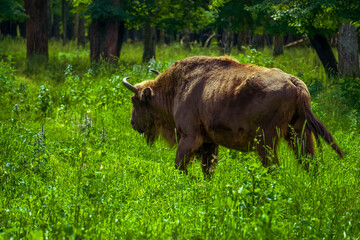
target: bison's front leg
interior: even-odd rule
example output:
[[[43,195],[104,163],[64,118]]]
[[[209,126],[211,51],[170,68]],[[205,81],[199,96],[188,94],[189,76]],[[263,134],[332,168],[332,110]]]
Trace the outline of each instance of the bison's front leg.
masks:
[[[202,137],[198,136],[187,136],[182,135],[180,139],[177,151],[177,153],[175,161],[175,168],[185,172],[187,173],[186,167],[189,162],[194,155],[194,154],[200,147],[202,145],[203,141]]]
[[[210,176],[213,172],[217,164],[218,160],[217,158],[218,154],[218,145],[214,143],[204,143],[201,149],[200,155],[201,153],[202,160],[201,164],[203,173],[205,178]]]

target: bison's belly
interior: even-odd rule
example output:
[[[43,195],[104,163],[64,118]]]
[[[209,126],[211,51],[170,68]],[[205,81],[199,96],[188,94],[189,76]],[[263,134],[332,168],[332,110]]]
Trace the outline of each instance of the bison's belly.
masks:
[[[251,151],[253,143],[254,138],[252,133],[249,132],[242,128],[235,129],[231,129],[224,126],[218,126],[208,131],[207,135],[211,140],[212,141],[217,144],[228,148],[240,151],[245,151],[243,152]]]

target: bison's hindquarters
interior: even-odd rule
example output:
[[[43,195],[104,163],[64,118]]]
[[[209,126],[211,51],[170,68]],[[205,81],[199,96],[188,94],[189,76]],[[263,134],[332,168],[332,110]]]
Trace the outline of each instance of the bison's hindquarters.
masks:
[[[320,135],[339,155],[339,156],[343,157],[342,151],[334,141],[334,139],[323,123],[318,119],[316,117],[311,110],[311,106],[310,95],[307,89],[305,84],[294,76],[291,80],[297,88],[297,99],[296,112],[291,121],[288,133],[285,137],[286,139],[294,149],[296,154],[300,157],[299,155],[308,154],[306,155],[313,156],[314,154],[314,145],[312,135],[313,133],[318,143]]]

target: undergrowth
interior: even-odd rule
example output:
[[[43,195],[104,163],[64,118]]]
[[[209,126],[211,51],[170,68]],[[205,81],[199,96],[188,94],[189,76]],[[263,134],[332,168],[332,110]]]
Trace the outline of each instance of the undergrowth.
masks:
[[[121,78],[131,76],[132,83],[156,77],[149,69],[163,71],[175,61],[190,55],[219,55],[219,51],[212,45],[209,50],[196,47],[190,52],[184,51],[178,44],[157,49],[157,61],[141,64],[141,45],[124,44],[120,61],[113,66],[103,62],[93,66],[89,62],[87,49],[76,49],[72,43],[64,47],[59,42],[51,42],[49,63],[36,71],[28,71],[25,56],[25,41],[4,39],[0,44],[0,107],[0,239],[100,239],[171,239],[356,239],[360,237],[360,185],[359,108],[359,86],[357,81],[341,79],[337,82],[328,82],[315,54],[311,49],[292,49],[274,60],[269,49],[262,51],[247,49],[246,54],[233,52],[232,56],[242,62],[278,68],[300,77],[306,82],[313,96],[312,108],[316,116],[323,121],[344,152],[345,158],[340,160],[331,148],[323,142],[312,161],[317,162],[318,167],[306,172],[296,159],[285,142],[281,142],[279,152],[280,166],[269,170],[262,167],[256,154],[238,152],[224,148],[220,148],[219,163],[212,179],[204,181],[199,163],[195,162],[189,166],[189,175],[179,174],[174,168],[175,148],[169,148],[163,140],[157,141],[153,147],[147,146],[143,137],[133,130],[130,123],[131,95],[122,85]]]

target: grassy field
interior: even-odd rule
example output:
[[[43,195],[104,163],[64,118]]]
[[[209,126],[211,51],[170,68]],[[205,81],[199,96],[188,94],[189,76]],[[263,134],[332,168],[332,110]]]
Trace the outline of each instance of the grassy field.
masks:
[[[132,129],[130,122],[131,112],[130,92],[122,86],[121,80],[125,76],[131,76],[132,83],[155,77],[150,69],[163,71],[176,60],[193,55],[207,55],[216,56],[221,54],[215,45],[207,49],[196,47],[190,52],[185,52],[180,45],[157,48],[157,60],[141,66],[142,46],[125,44],[118,64],[109,66],[106,62],[90,66],[88,49],[77,49],[72,42],[65,46],[58,42],[50,42],[49,62],[45,67],[26,62],[25,41],[4,39],[0,43],[0,152],[0,239],[354,239],[360,239],[360,187],[359,80],[326,80],[323,69],[314,51],[309,48],[291,49],[278,58],[273,58],[269,49],[260,52],[248,49],[245,55],[234,51],[231,56],[242,62],[278,68],[300,77],[308,86],[312,96],[312,110],[323,121],[344,152],[345,158],[341,160],[332,149],[324,143],[313,160],[319,164],[318,173],[304,171],[286,144],[282,141],[279,151],[280,166],[269,171],[261,166],[259,159],[254,153],[243,153],[220,148],[219,163],[211,180],[203,180],[200,164],[196,161],[190,166],[188,175],[179,174],[174,168],[175,148],[171,148],[161,139],[151,147],[147,146],[144,138]]]

